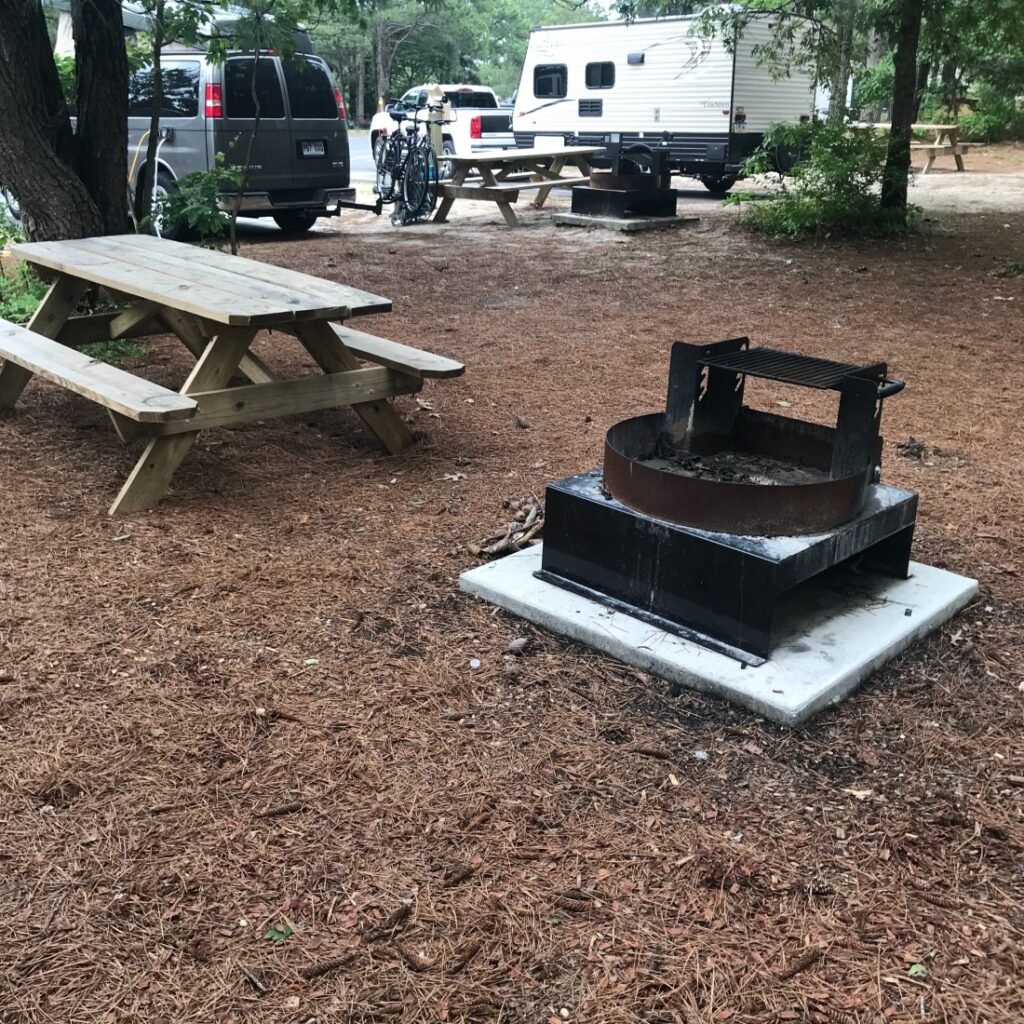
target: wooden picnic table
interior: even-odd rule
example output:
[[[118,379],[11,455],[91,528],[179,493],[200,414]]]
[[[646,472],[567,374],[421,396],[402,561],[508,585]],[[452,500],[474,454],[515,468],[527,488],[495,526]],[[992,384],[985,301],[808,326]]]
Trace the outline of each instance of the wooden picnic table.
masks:
[[[912,125],[912,131],[922,133],[930,133],[934,136],[930,142],[911,142],[911,150],[926,157],[926,163],[920,174],[926,174],[931,170],[938,156],[954,156],[957,172],[965,171],[964,152],[977,145],[960,141],[961,129],[959,125],[918,123]],[[877,123],[856,123],[853,127],[871,128],[889,131],[892,123]]]
[[[590,158],[603,151],[603,147],[561,146],[561,147],[483,151],[467,156],[449,156],[453,169],[452,181],[439,183],[439,195],[442,200],[433,220],[444,223],[456,199],[464,199],[495,202],[509,227],[518,227],[518,221],[511,204],[518,202],[519,192],[537,189],[537,195],[532,205],[537,209],[543,206],[552,188],[587,184],[591,178]],[[467,178],[474,170],[480,174],[481,184],[465,184]],[[566,167],[576,170],[576,175],[562,176]]]
[[[390,312],[391,300],[348,286],[244,258],[144,235],[126,235],[17,245],[15,251],[53,284],[25,328],[0,319],[0,409],[12,407],[34,373],[105,406],[120,438],[126,442],[141,435],[148,439],[143,453],[110,509],[112,515],[151,507],[159,501],[200,430],[349,405],[392,454],[413,443],[409,429],[388,400],[396,395],[418,391],[427,377],[457,377],[465,368],[453,360],[329,322],[365,314]],[[92,359],[74,349],[85,343],[171,332],[196,357],[195,367],[177,392]],[[263,328],[294,335],[324,373],[284,380],[249,349],[255,335]],[[74,311],[91,284],[103,288],[116,305],[109,311],[74,316]],[[249,385],[228,386],[237,372],[248,378]],[[362,367],[360,358],[377,365]]]

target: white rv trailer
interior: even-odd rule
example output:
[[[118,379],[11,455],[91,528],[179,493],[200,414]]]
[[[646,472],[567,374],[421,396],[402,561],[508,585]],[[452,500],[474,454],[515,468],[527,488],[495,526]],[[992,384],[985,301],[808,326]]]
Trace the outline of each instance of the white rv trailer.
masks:
[[[814,76],[797,69],[787,78],[773,79],[767,66],[758,63],[755,48],[768,40],[772,30],[769,16],[752,19],[731,47],[719,31],[713,38],[699,35],[695,17],[680,17],[561,26],[532,29],[513,115],[513,127],[518,147],[543,145],[545,138],[584,146],[616,142],[668,147],[673,169],[698,178],[713,192],[726,192],[740,176],[743,160],[757,148],[770,124],[809,121],[814,113]]]

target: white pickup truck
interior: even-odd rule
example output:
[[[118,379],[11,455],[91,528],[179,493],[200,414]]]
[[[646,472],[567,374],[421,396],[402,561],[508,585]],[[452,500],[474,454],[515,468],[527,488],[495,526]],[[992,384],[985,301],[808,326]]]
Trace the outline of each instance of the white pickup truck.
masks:
[[[499,107],[498,98],[492,89],[476,85],[443,84],[438,87],[444,92],[446,101],[451,109],[451,122],[443,127],[442,152],[438,154],[441,177],[451,177],[451,166],[444,158],[451,155],[467,155],[482,150],[516,148],[516,143],[511,128],[511,109]],[[421,93],[432,87],[424,85],[412,89],[374,116],[370,125],[371,147],[376,158],[380,141],[396,128],[397,123],[391,116],[390,111],[408,114],[421,105]]]

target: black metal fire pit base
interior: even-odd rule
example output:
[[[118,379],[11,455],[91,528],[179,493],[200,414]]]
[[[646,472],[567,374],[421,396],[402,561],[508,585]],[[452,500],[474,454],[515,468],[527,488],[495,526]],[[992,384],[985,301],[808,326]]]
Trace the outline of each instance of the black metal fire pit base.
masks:
[[[537,576],[755,666],[763,663],[771,654],[773,615],[781,594],[844,562],[901,578],[907,578],[917,506],[917,494],[882,485],[870,485],[863,511],[849,522],[817,535],[752,537],[719,533],[675,524],[639,513],[616,501],[603,489],[600,469],[552,483],[547,489],[542,569]]]
[[[654,188],[641,190],[596,188],[588,186],[577,186],[572,189],[571,209],[573,213],[594,216],[608,216],[622,218],[642,216],[676,216],[677,191],[673,189]]]

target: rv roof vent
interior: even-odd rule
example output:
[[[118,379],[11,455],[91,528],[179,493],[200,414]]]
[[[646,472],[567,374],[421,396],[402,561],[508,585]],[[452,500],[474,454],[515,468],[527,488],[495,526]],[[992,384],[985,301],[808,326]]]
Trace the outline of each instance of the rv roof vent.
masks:
[[[642,50],[638,52],[628,53],[627,60],[628,65],[641,65],[645,63],[645,54]]]

